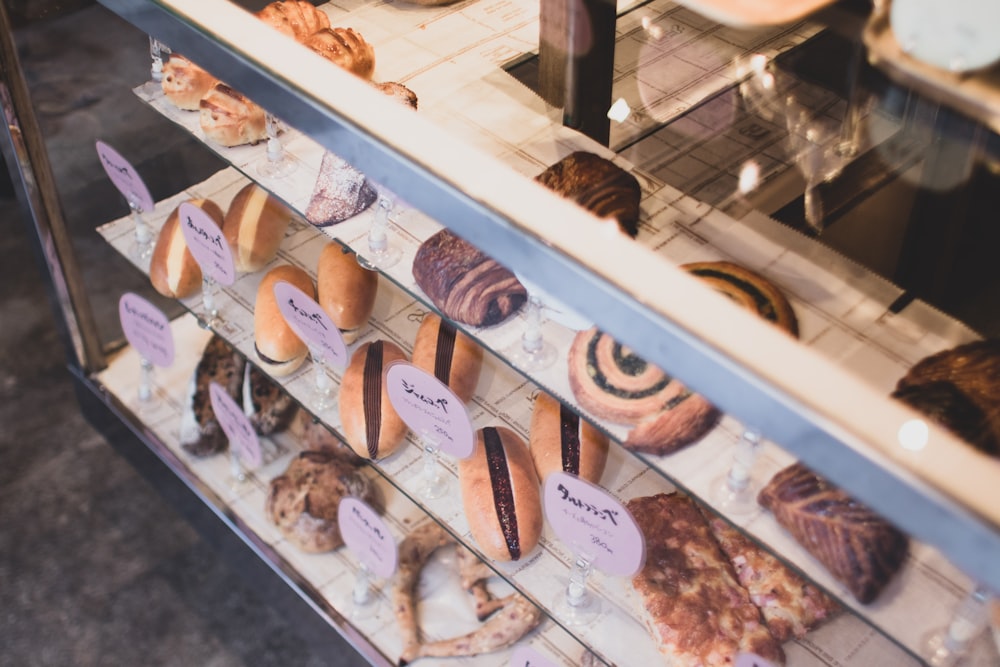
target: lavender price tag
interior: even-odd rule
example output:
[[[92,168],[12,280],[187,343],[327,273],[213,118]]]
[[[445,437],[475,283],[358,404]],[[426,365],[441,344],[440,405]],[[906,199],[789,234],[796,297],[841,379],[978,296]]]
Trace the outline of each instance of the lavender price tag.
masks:
[[[204,274],[222,285],[231,285],[235,281],[236,272],[231,250],[220,228],[212,218],[200,208],[187,201],[179,205],[180,223],[185,242]]]
[[[410,429],[421,436],[437,442],[442,452],[459,459],[467,458],[473,454],[475,440],[473,427],[464,404],[449,387],[434,376],[408,362],[398,361],[390,364],[386,370],[386,383],[388,395],[393,407]]]
[[[517,646],[513,652],[510,663],[510,667],[556,667],[555,663],[552,662],[533,649],[527,646]]]
[[[124,334],[130,345],[138,351],[141,357],[160,367],[169,367],[173,362],[175,353],[173,336],[168,319],[158,308],[144,298],[133,293],[126,293],[119,299],[119,315]]]
[[[645,542],[641,531],[628,510],[617,500],[600,487],[567,473],[559,471],[551,474],[545,482],[543,493],[543,506],[545,516],[561,541],[573,547],[576,552],[587,553],[593,566],[609,575],[630,576],[641,570],[645,557]]]
[[[102,141],[96,141],[96,148],[101,164],[109,178],[130,204],[141,212],[151,212],[154,207],[154,201],[147,187],[132,165],[114,149]]]
[[[317,349],[322,355],[325,362],[334,368],[341,369],[345,368],[349,359],[346,345],[339,329],[315,300],[298,288],[285,281],[278,281],[274,286],[274,294],[281,314],[297,336],[307,343],[310,349]]]
[[[397,545],[387,525],[369,505],[357,498],[347,497],[342,500],[338,509],[338,523],[342,538],[347,546],[370,571],[383,578],[390,578],[396,570],[398,555]]]
[[[238,455],[241,461],[249,468],[255,468],[260,466],[263,458],[260,443],[256,433],[242,409],[218,383],[212,382],[210,386],[210,398],[213,411],[229,441],[231,447]]]

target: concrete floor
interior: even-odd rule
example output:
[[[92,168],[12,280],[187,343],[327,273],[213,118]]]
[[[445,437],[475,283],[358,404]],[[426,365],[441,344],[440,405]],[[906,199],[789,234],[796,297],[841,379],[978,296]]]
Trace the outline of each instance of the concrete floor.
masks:
[[[0,204],[0,394],[0,665],[210,665],[214,667],[252,665],[357,665],[363,662],[347,647],[333,654],[316,654],[297,636],[295,619],[285,618],[258,599],[246,584],[81,417],[69,380],[63,350],[18,205],[7,195]],[[111,252],[93,230],[98,224],[124,213],[123,203],[98,167],[92,142],[100,137],[128,154],[144,173],[153,174],[149,184],[157,198],[179,190],[185,182],[218,167],[201,148],[143,108],[128,89],[142,81],[149,64],[144,37],[97,5],[31,23],[18,30],[18,46],[51,156],[65,212],[104,338],[117,337],[117,298],[124,290],[146,290],[146,281]]]

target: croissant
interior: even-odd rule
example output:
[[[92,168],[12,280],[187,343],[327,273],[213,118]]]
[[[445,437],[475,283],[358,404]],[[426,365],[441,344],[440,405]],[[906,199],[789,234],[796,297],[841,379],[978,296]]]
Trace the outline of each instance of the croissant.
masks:
[[[266,137],[264,110],[243,95],[219,81],[200,101],[200,124],[206,138],[224,146],[234,146],[251,143],[256,143]]]
[[[258,18],[285,34],[301,42],[314,33],[321,29],[330,27],[329,19],[326,14],[305,0],[279,0],[264,7],[256,14]]]
[[[303,41],[305,45],[315,52],[348,71],[366,80],[370,80],[374,72],[375,64],[374,49],[361,35],[352,29],[339,27],[333,28],[328,27],[315,32]]]

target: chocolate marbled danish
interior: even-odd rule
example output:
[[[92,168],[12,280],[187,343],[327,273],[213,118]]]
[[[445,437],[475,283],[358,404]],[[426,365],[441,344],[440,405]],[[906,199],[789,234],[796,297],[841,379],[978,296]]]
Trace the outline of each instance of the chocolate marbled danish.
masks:
[[[412,270],[417,284],[440,311],[455,321],[474,326],[490,326],[500,323],[516,312],[526,300],[527,294],[524,287],[511,272],[471,244],[444,228],[422,243],[416,254]]]

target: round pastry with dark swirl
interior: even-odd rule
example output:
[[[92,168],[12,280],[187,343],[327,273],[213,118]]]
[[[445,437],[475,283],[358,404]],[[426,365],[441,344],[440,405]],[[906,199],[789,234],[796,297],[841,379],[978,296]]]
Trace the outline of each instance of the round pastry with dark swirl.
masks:
[[[718,410],[703,397],[691,391],[680,381],[647,362],[603,332],[593,328],[576,335],[569,354],[569,376],[572,392],[582,407],[596,416],[616,423],[634,425],[624,444],[629,449],[660,455],[672,453],[698,440],[714,426],[719,416]],[[792,334],[797,336],[797,320],[789,303],[775,286],[762,277],[740,266],[726,262],[702,262],[682,266],[709,283],[714,288]]]

